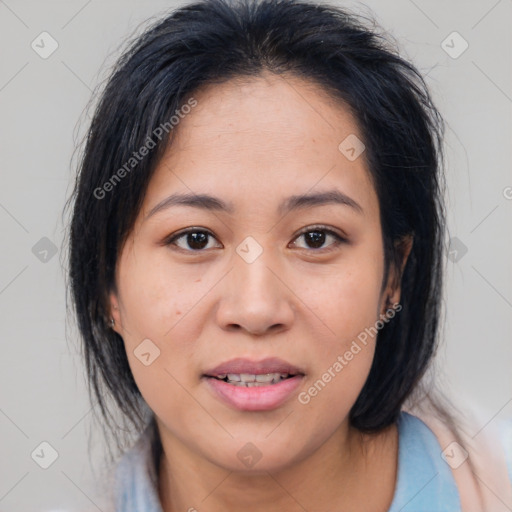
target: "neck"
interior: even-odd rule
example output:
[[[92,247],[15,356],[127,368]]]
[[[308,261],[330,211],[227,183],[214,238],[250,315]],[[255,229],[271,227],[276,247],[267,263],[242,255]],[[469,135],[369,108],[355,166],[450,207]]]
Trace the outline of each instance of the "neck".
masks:
[[[163,451],[159,471],[159,494],[164,512],[190,511],[215,512],[240,509],[252,512],[266,511],[309,512],[331,509],[356,511],[363,510],[387,511],[390,506],[395,490],[398,444],[397,428],[393,426],[378,434],[364,435],[347,425],[342,426],[321,446],[313,453],[286,466],[266,471],[233,471],[219,466],[191,451],[171,435],[163,435],[162,440]]]

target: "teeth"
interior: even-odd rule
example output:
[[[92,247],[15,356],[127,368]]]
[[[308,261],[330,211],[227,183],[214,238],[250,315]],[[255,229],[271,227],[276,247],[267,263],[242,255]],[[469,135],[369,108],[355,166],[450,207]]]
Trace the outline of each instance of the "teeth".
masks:
[[[279,376],[279,374],[259,374],[261,375],[256,375],[255,378],[256,382],[263,382],[268,383],[272,381],[275,377],[276,375]]]
[[[218,379],[223,380],[227,378],[227,382],[233,385],[243,386],[247,387],[260,386],[277,383],[289,376],[289,373],[269,373],[267,374],[257,374],[259,375],[251,374],[222,374],[217,376]]]

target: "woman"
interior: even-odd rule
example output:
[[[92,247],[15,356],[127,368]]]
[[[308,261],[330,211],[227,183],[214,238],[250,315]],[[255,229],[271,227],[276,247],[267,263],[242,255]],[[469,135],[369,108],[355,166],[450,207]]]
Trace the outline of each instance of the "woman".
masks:
[[[141,35],[120,60],[103,93],[92,122],[75,189],[70,236],[70,281],[91,387],[109,424],[112,414],[107,405],[109,395],[141,435],[117,465],[113,500],[118,511],[317,510],[428,511],[505,510],[510,506],[510,484],[500,447],[493,450],[492,479],[461,430],[442,407],[423,401],[424,420],[403,410],[421,395],[420,382],[430,364],[438,342],[443,253],[442,156],[443,123],[421,76],[385,39],[353,15],[332,6],[285,0],[232,2],[205,0],[180,8]]]

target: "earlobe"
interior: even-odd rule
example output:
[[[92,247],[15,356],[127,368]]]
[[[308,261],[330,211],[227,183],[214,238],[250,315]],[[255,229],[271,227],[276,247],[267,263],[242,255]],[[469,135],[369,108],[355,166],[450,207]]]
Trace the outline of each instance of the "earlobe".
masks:
[[[383,296],[385,297],[385,301],[383,314],[395,304],[400,303],[401,293],[401,285],[403,273],[413,246],[413,235],[407,235],[394,243],[399,258],[399,270],[395,267],[391,269],[388,281],[388,285]]]
[[[110,306],[110,310],[108,316],[108,327],[114,330],[119,333],[119,327],[121,324],[119,306],[117,297],[114,292],[110,292],[109,297]]]
[[[401,258],[400,281],[410,254],[412,250],[414,240],[412,234],[404,236],[396,245]]]

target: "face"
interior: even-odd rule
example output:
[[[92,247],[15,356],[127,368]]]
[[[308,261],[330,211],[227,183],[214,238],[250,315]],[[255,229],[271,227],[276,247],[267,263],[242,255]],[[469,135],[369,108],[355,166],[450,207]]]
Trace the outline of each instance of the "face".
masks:
[[[109,295],[117,332],[122,336],[133,375],[143,397],[155,413],[165,450],[235,471],[276,470],[309,459],[331,440],[347,438],[349,430],[347,417],[366,380],[374,354],[375,336],[368,334],[386,309],[386,297],[397,303],[399,291],[383,285],[384,255],[378,200],[362,154],[356,158],[362,136],[348,110],[315,85],[293,77],[262,76],[245,81],[234,81],[202,89],[193,95],[198,104],[176,126],[175,140],[153,175],[136,224],[119,257],[116,272],[117,292]],[[213,198],[179,203],[169,197],[183,195],[207,195]],[[260,382],[247,386],[237,380]]]

